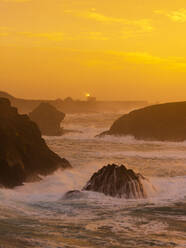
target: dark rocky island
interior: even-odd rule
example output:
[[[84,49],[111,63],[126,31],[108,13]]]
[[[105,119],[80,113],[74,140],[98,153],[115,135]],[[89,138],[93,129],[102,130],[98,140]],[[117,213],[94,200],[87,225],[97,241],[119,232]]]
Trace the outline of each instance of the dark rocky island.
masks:
[[[143,184],[143,180],[145,180],[145,178],[139,174],[136,174],[133,170],[127,169],[124,165],[118,166],[114,164],[110,165],[105,166],[97,172],[93,174],[93,175],[86,185],[82,190],[100,192],[113,197],[124,198],[128,199],[131,198],[145,198],[147,197]]]
[[[67,160],[59,157],[59,156],[49,149],[45,142],[41,137],[41,133],[36,124],[30,120],[27,115],[22,115],[18,114],[17,109],[11,106],[9,100],[4,98],[0,98],[0,185],[4,187],[11,188],[21,185],[25,182],[29,181],[33,181],[38,179],[40,175],[47,175],[53,173],[56,169],[63,168],[61,169],[72,167]]]
[[[60,125],[62,121],[65,117],[65,114],[56,109],[55,107],[48,103],[40,103],[40,105],[29,114],[30,119],[34,121],[38,126],[42,134],[42,135],[53,136],[59,136],[63,134],[64,132]]]
[[[142,109],[136,110],[124,115],[120,118],[114,122],[109,131],[104,132],[98,136],[111,135],[121,136],[127,135],[131,135],[138,139],[144,140],[165,141],[182,141],[186,140],[186,102],[176,102],[174,103],[170,103],[155,105],[150,106]]]

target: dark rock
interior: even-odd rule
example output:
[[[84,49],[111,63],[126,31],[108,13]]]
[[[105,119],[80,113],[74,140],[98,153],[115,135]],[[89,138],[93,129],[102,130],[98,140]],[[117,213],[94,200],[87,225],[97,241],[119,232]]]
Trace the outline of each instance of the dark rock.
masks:
[[[73,191],[69,191],[66,193],[65,194],[62,199],[68,200],[77,199],[81,198],[85,196],[85,192],[84,192],[77,190],[71,190]]]
[[[120,118],[114,122],[109,131],[106,131],[98,136],[111,135],[115,135],[119,136],[124,135],[133,135],[136,139],[147,140],[170,141],[182,141],[186,140],[186,102],[177,102],[175,103],[168,103],[164,104],[154,105],[141,109],[133,111],[128,114],[124,115]]]
[[[29,114],[29,116],[39,127],[41,131],[42,135],[53,136],[59,136],[63,134],[63,130],[60,126],[61,122],[65,117],[65,114],[57,110],[55,107],[48,103],[41,103],[40,105]]]
[[[109,165],[105,166],[97,172],[93,174],[93,175],[86,185],[83,189],[83,190],[99,192],[113,197],[124,198],[128,199],[131,198],[146,198],[147,196],[145,190],[143,186],[143,180],[145,180],[146,179],[139,174],[136,174],[133,170],[127,169],[124,165],[118,166],[114,164],[111,165]]]
[[[59,157],[59,156],[49,149],[45,142],[41,137],[41,133],[36,124],[30,120],[27,115],[19,115],[16,108],[11,107],[10,103],[8,99],[0,98],[0,185],[10,188],[23,184],[23,182],[29,181],[34,178],[39,180],[39,175],[47,175],[53,172],[59,168],[66,168],[71,167],[68,161]]]

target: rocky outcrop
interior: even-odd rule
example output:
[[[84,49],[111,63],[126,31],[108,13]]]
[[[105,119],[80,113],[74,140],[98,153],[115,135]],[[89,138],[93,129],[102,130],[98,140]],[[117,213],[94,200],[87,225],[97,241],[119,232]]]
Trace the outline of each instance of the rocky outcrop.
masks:
[[[38,126],[39,127],[42,134],[42,135],[51,136],[59,136],[63,134],[63,130],[60,126],[60,125],[62,121],[65,117],[65,114],[57,110],[55,107],[48,103],[41,103],[40,105],[29,114],[30,119],[34,121]]]
[[[134,136],[137,139],[146,140],[169,141],[182,141],[186,140],[186,102],[177,102],[175,103],[168,103],[164,104],[154,105],[141,109],[133,111],[128,114],[124,115],[120,118],[114,122],[109,131],[106,131],[98,136],[111,135],[115,135],[119,136],[130,135]]]
[[[0,185],[6,187],[11,188],[20,185],[27,181],[34,180],[38,180],[38,175],[47,175],[51,173],[60,168],[64,169],[65,168],[71,167],[68,161],[59,157],[59,156],[49,149],[45,142],[41,137],[41,133],[36,124],[30,120],[27,115],[19,115],[16,108],[11,107],[9,100],[4,98],[0,98]]]
[[[124,198],[128,199],[131,198],[146,198],[147,196],[143,184],[143,180],[147,180],[144,177],[139,174],[136,174],[133,170],[127,169],[124,165],[118,166],[114,164],[110,165],[105,166],[97,172],[93,174],[93,175],[86,185],[82,190],[99,192],[113,197]]]

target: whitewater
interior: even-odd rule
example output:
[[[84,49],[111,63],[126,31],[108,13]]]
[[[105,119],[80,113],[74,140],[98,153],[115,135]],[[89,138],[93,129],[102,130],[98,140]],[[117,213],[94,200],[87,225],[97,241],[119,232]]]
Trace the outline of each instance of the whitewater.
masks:
[[[69,160],[74,169],[58,171],[39,182],[25,184],[12,190],[8,189],[0,189],[0,248],[25,248],[29,247],[40,248],[94,248],[109,247],[118,248],[122,247],[127,248],[135,247],[146,248],[152,247],[157,248],[170,248],[175,247],[182,248],[186,247],[186,142],[161,142],[139,141],[131,137],[116,137],[108,136],[101,138],[94,137],[110,127],[114,120],[121,116],[121,113],[96,113],[94,114],[81,114],[67,115],[63,124],[63,128],[81,131],[80,133],[69,133],[60,137],[44,137],[50,148],[61,156]],[[148,199],[130,200],[112,198],[99,193],[89,192],[79,199],[63,199],[64,194],[70,190],[81,190],[94,172],[110,163],[123,164],[127,167],[139,172],[149,179],[149,184],[145,185],[148,195]]]

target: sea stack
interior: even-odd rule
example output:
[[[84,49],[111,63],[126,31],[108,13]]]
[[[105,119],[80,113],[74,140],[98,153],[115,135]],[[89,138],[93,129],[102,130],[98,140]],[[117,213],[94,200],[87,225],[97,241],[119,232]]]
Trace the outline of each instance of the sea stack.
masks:
[[[177,102],[173,103],[169,103],[150,106],[142,109],[136,110],[124,115],[120,118],[115,121],[109,130],[100,134],[99,137],[106,135],[125,136],[130,135],[137,139],[141,140],[164,141],[171,141],[178,142],[186,140],[186,102]]]
[[[129,169],[128,169],[123,165],[119,166],[114,164],[110,165],[105,166],[97,172],[93,174],[93,175],[86,185],[82,190],[99,192],[109,196],[128,199],[133,198],[137,199],[140,198],[146,198],[147,196],[143,184],[143,180],[147,180],[140,174],[136,174],[133,170]]]
[[[42,134],[42,135],[51,136],[59,136],[63,134],[63,130],[60,125],[61,125],[62,120],[65,118],[65,114],[59,111],[53,106],[50,104],[46,102],[47,103],[42,103],[35,109],[29,114],[30,119],[34,121],[38,126]]]
[[[71,167],[70,163],[65,159],[59,157],[59,156],[49,149],[44,140],[41,136],[41,132],[35,123],[29,119],[28,115],[22,115],[18,114],[17,109],[11,106],[9,100],[5,98],[0,98],[0,185],[4,187],[11,188],[21,185],[27,181],[39,179],[38,178],[39,175],[47,175],[52,173],[56,170],[60,168],[62,169]]]

